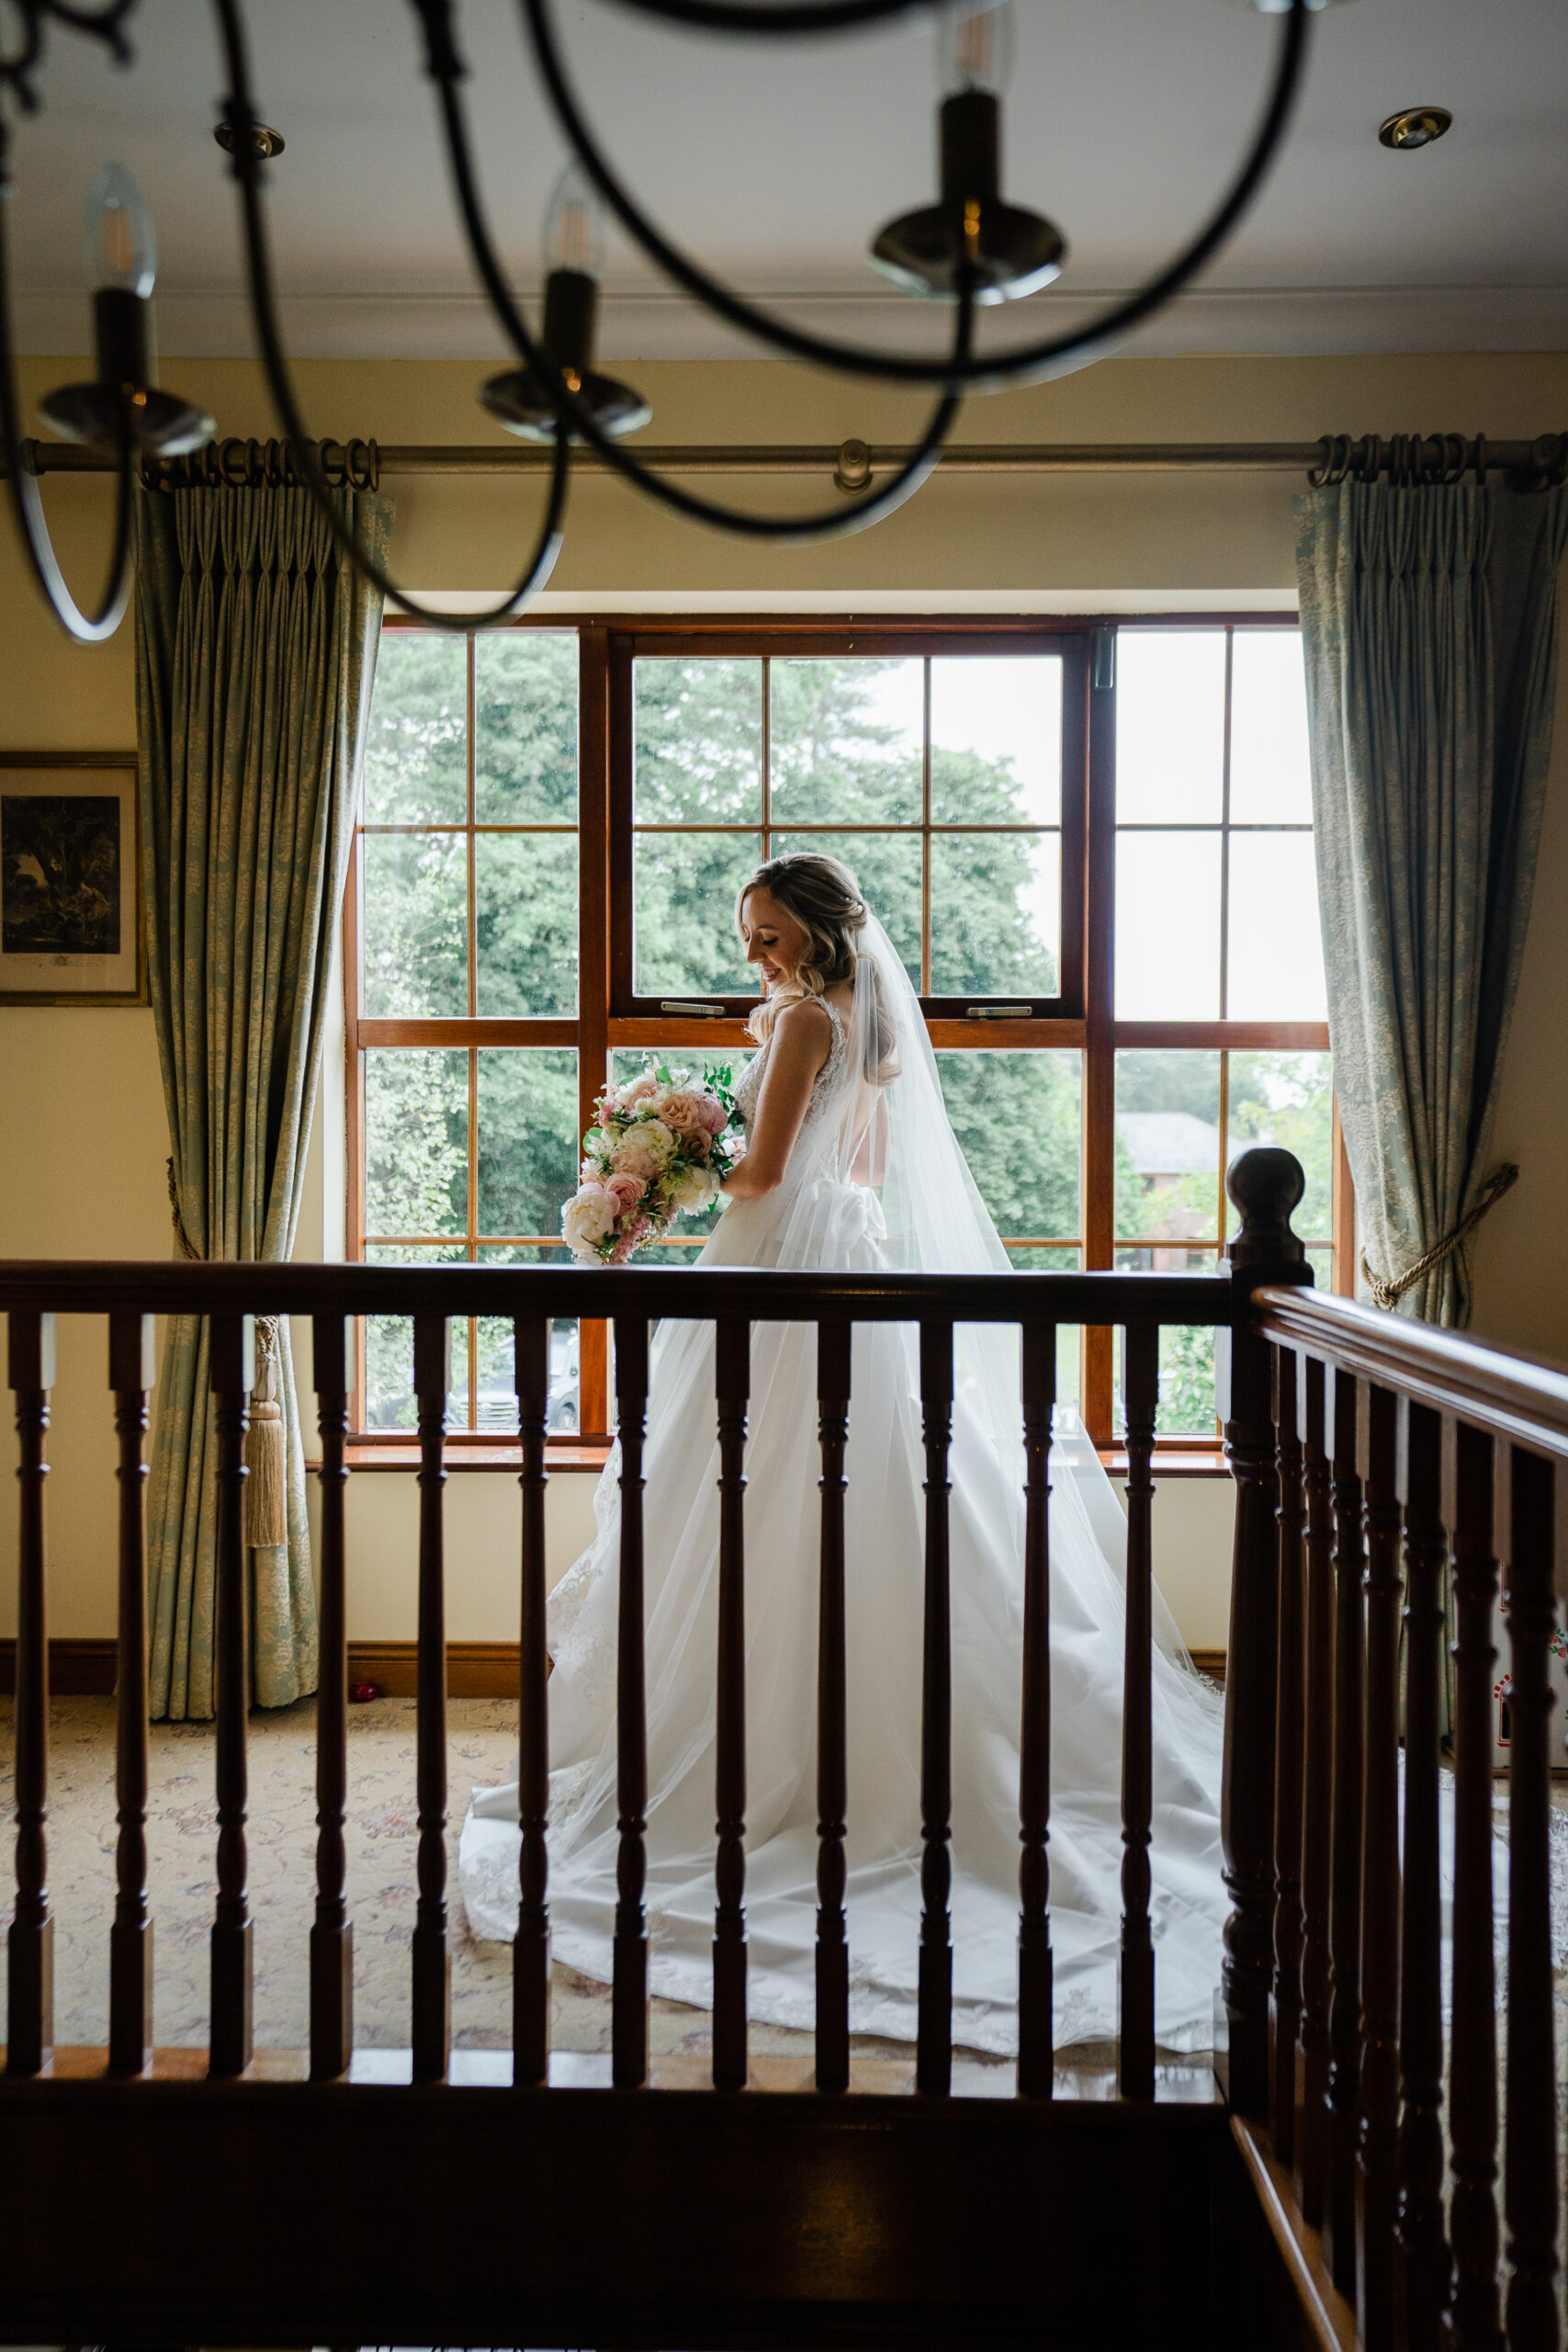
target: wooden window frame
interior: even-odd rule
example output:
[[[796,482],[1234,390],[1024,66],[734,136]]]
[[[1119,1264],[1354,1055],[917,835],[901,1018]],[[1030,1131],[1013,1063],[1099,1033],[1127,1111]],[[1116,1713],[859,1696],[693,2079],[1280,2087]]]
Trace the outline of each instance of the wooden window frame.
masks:
[[[1077,1247],[1085,1269],[1110,1267],[1128,1243],[1114,1234],[1115,1055],[1128,1049],[1328,1051],[1326,1023],[1117,1021],[1113,1006],[1115,847],[1114,662],[1103,661],[1105,639],[1127,629],[1299,628],[1294,611],[1257,613],[931,617],[874,616],[812,622],[789,616],[558,617],[506,626],[576,629],[580,650],[579,793],[580,909],[579,1001],[575,1019],[365,1020],[358,1007],[363,867],[356,828],[344,914],[346,1148],[346,1255],[364,1254],[364,1051],[371,1046],[572,1046],[577,1050],[580,1129],[587,1129],[613,1049],[744,1050],[749,998],[702,998],[723,1006],[719,1018],[671,1015],[633,989],[632,663],[638,654],[742,659],[866,652],[929,658],[969,650],[1059,653],[1064,660],[1061,839],[1063,899],[1059,997],[1032,1001],[1028,1017],[976,1020],[964,999],[922,998],[933,1048],[940,1050],[1071,1049],[1082,1056],[1080,1235],[1032,1239],[1032,1247]],[[546,1451],[555,1467],[594,1466],[609,1443],[607,1328],[583,1323],[580,1341],[580,1432],[550,1439]],[[1112,1448],[1113,1331],[1089,1328],[1083,1335],[1081,1385],[1087,1431],[1102,1451]],[[1334,1290],[1354,1294],[1354,1201],[1336,1105],[1333,1139]],[[364,1430],[364,1333],[359,1334],[354,1446],[376,1456],[410,1449],[410,1434]],[[451,1459],[491,1460],[515,1451],[515,1439],[471,1430],[453,1432]],[[1158,1453],[1171,1463],[1213,1456],[1214,1436],[1161,1437]],[[941,831],[930,824],[929,763],[920,831]],[[389,631],[420,625],[389,616]]]

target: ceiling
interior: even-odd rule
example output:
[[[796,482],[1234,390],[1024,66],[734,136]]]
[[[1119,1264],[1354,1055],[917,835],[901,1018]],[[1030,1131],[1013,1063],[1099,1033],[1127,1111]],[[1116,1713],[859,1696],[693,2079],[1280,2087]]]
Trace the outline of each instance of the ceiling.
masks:
[[[1202,285],[1131,345],[1131,350],[1289,353],[1568,348],[1568,40],[1556,0],[1351,0],[1315,19],[1307,94],[1289,145],[1255,211]],[[935,87],[931,28],[915,21],[863,36],[784,46],[665,31],[605,0],[561,0],[562,29],[590,114],[655,218],[736,285],[815,327],[929,349],[942,315],[883,288],[864,258],[874,229],[933,191]],[[271,217],[289,340],[299,355],[487,357],[500,350],[456,228],[408,0],[252,0],[249,15],[260,110],[288,142],[272,175]],[[1069,240],[1062,284],[987,326],[1006,341],[1043,313],[1053,325],[1140,281],[1205,213],[1249,134],[1269,71],[1278,22],[1213,0],[1018,0],[1017,61],[1004,119],[1006,190],[1055,217]],[[236,355],[252,349],[238,267],[233,191],[211,134],[221,77],[206,0],[142,0],[130,26],[137,62],[123,71],[75,35],[51,30],[39,113],[17,130],[12,231],[20,347],[59,353],[88,347],[80,226],[85,191],[104,160],[129,163],[153,206],[160,244],[159,337],[164,354]],[[533,80],[514,0],[468,0],[459,19],[472,74],[470,97],[493,222],[523,289],[536,285],[539,225],[563,153]],[[611,356],[695,356],[755,350],[658,285],[624,242],[612,242],[603,345]],[[1392,154],[1376,142],[1378,122],[1396,107],[1436,102],[1455,114],[1448,139],[1419,154]]]

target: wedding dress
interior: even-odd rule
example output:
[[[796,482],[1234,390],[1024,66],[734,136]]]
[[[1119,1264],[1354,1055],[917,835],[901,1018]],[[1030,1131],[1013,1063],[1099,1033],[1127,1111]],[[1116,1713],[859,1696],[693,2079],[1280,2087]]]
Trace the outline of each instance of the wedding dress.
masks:
[[[853,1330],[845,1514],[851,2029],[911,2041],[916,2032],[924,1472],[917,1334],[913,1327],[863,1323]],[[829,1010],[834,1035],[781,1187],[728,1204],[692,1275],[696,1298],[704,1266],[1006,1272],[1010,1264],[947,1120],[925,1024],[900,961],[874,919],[863,933],[851,1019]],[[1023,1477],[1017,1328],[958,1329],[951,1473],[953,2034],[958,2044],[998,2054],[1016,2049]],[[817,1896],[816,1699],[819,1511],[816,1326],[753,1326],[745,1526],[749,2009],[754,2019],[811,2026]],[[649,1990],[705,2008],[712,2002],[718,1507],[712,1325],[667,1319],[654,1334],[644,1471]],[[1125,1524],[1108,1481],[1074,1413],[1058,1410],[1050,1465],[1051,1742],[1050,1906],[1058,2046],[1115,2035],[1119,1939]],[[595,1538],[549,1601],[549,1906],[555,1956],[608,1982],[616,1886],[615,1699],[619,1448],[598,1483]],[[1223,1703],[1191,1666],[1156,1594],[1153,1668],[1153,1923],[1157,2039],[1176,2051],[1209,2047],[1226,1910],[1218,1834]],[[519,1905],[515,1784],[476,1791],[459,1845],[460,1893],[476,1936],[511,1939]],[[737,1090],[749,1130],[769,1055],[764,1045]]]

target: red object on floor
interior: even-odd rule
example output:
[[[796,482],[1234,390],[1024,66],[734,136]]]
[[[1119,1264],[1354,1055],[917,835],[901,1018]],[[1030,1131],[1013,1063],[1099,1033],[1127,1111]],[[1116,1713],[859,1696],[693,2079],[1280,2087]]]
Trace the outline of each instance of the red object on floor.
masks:
[[[347,1695],[351,1702],[365,1703],[376,1700],[380,1694],[378,1686],[370,1681],[349,1684]]]

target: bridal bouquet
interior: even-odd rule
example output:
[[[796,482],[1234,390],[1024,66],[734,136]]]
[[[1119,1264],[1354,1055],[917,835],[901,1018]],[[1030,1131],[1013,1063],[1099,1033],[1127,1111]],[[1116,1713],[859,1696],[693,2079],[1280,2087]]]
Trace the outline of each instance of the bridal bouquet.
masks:
[[[579,1263],[626,1264],[638,1249],[663,1238],[677,1216],[705,1211],[716,1196],[719,1183],[743,1155],[743,1143],[728,1067],[705,1069],[702,1078],[660,1065],[604,1093],[595,1106],[595,1124],[584,1136],[580,1187],[562,1207],[562,1235]]]

